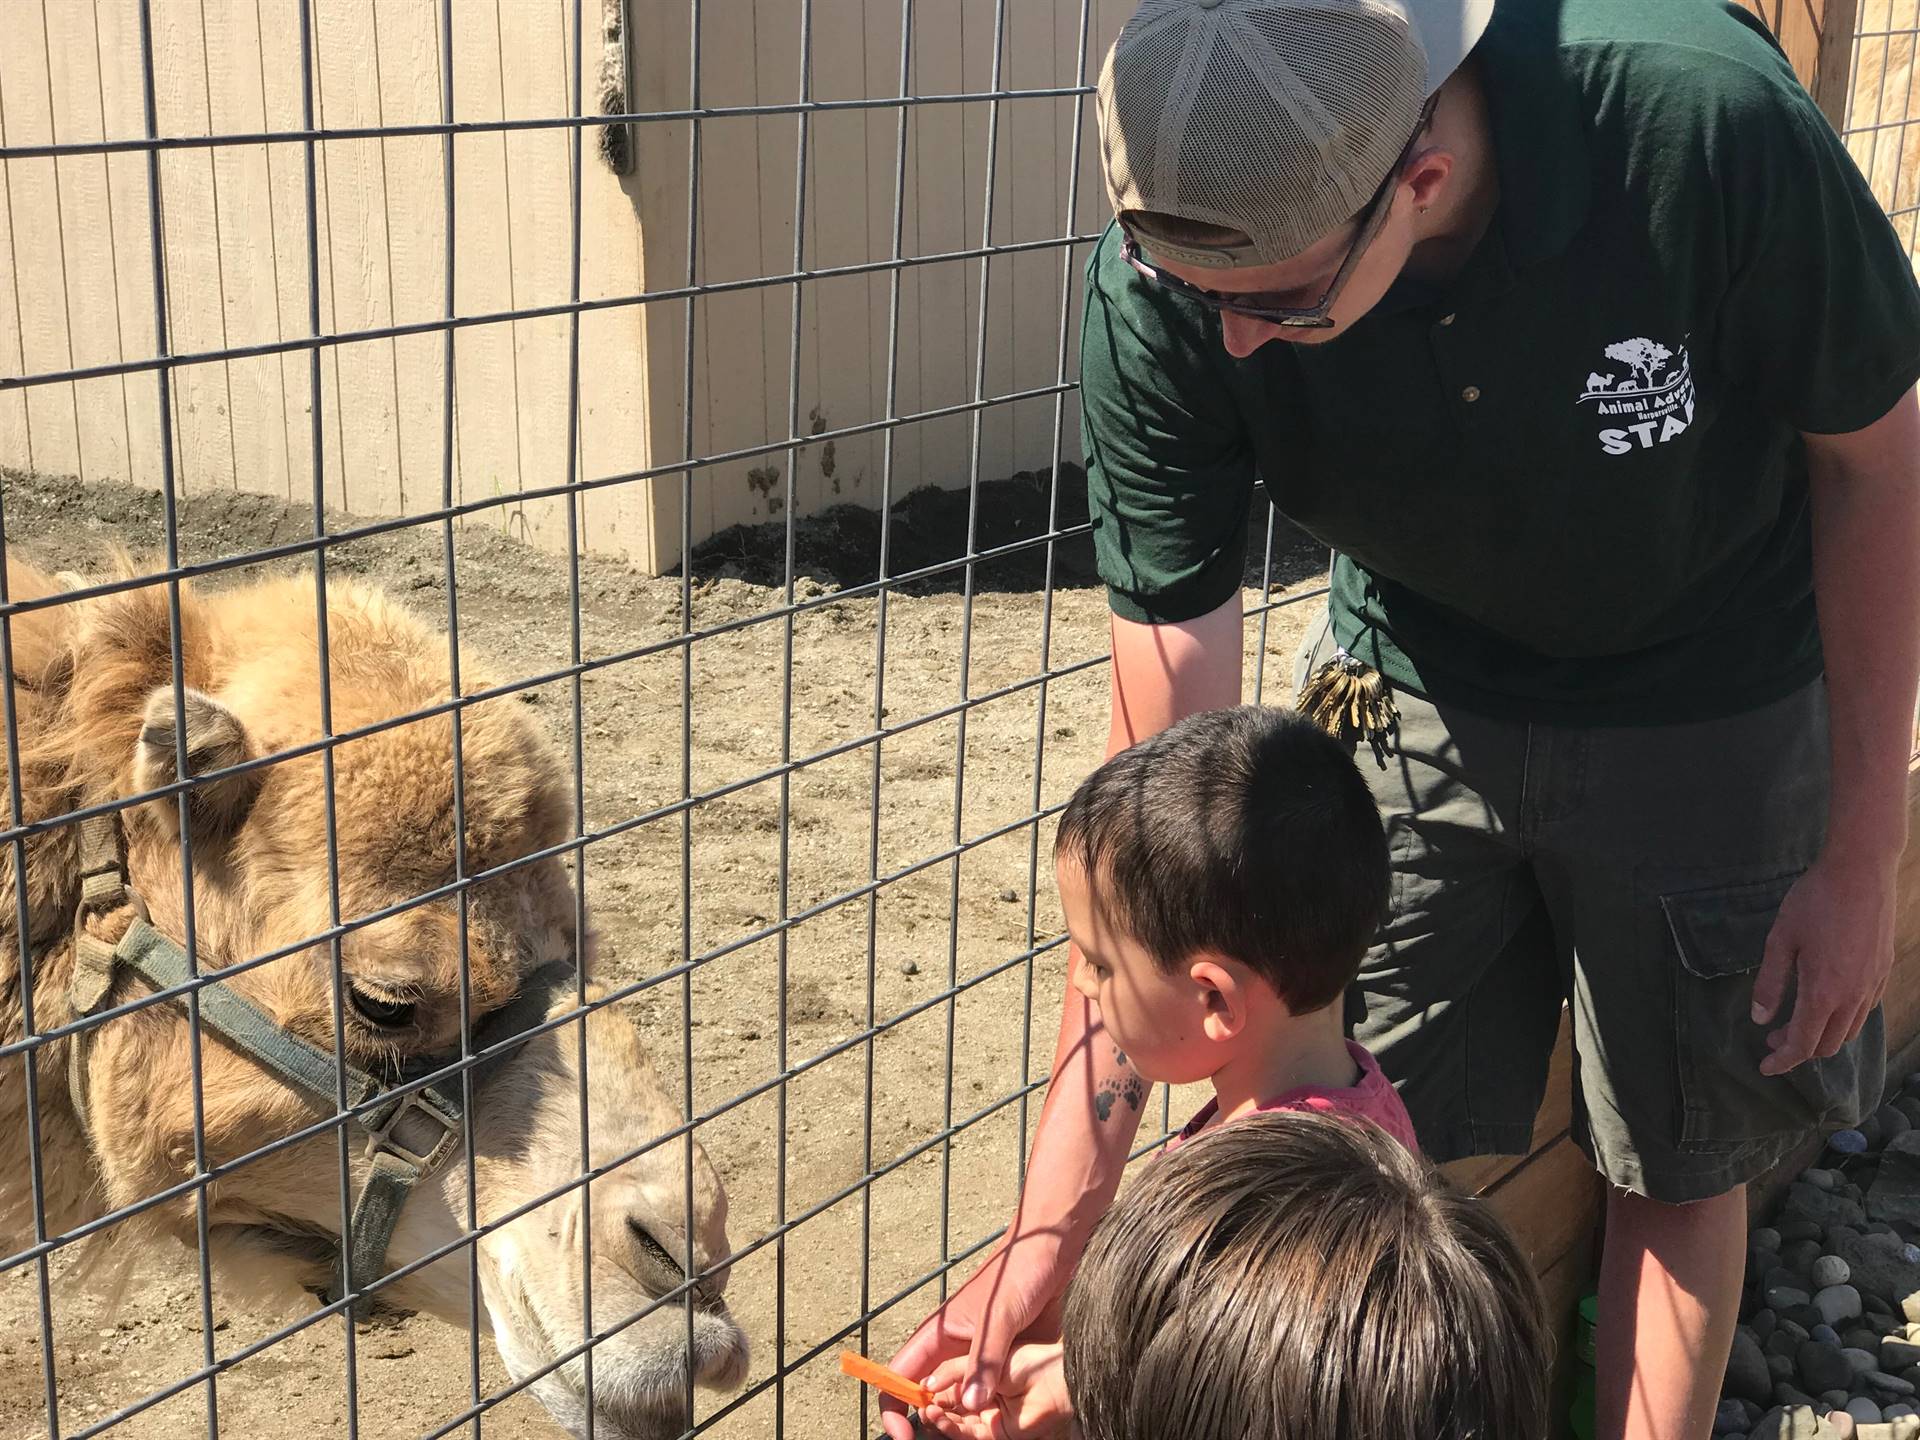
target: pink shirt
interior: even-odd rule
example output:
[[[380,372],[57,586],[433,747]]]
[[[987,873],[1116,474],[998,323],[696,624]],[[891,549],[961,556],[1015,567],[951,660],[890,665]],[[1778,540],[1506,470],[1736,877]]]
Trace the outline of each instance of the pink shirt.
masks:
[[[1399,1095],[1368,1050],[1349,1040],[1346,1048],[1362,1072],[1356,1085],[1344,1088],[1300,1087],[1263,1102],[1257,1107],[1260,1112],[1305,1111],[1355,1115],[1374,1123],[1416,1156],[1420,1153],[1411,1119]],[[1209,1100],[1169,1145],[1169,1149],[1200,1132],[1216,1119],[1218,1100]]]

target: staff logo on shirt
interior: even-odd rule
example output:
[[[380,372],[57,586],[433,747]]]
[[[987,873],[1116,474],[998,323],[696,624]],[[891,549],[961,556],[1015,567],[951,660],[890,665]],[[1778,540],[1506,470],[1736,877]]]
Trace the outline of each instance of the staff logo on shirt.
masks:
[[[1695,391],[1687,348],[1683,342],[1677,352],[1657,341],[1638,336],[1608,345],[1603,352],[1609,367],[1589,373],[1577,404],[1595,404],[1595,413],[1609,422],[1597,432],[1601,447],[1608,455],[1622,455],[1668,442],[1688,429],[1695,413]]]

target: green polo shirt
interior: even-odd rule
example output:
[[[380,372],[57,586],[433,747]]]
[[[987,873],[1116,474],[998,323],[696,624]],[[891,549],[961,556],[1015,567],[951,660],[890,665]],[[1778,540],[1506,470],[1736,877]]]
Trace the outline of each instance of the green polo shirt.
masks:
[[[1083,426],[1097,559],[1117,615],[1154,624],[1192,619],[1225,603],[1241,583],[1255,475],[1290,520],[1338,551],[1329,599],[1336,639],[1409,691],[1507,716],[1604,724],[1678,722],[1735,713],[1780,698],[1822,673],[1813,597],[1807,467],[1800,432],[1845,433],[1876,421],[1920,376],[1920,289],[1887,217],[1776,46],[1742,8],[1719,0],[1501,0],[1479,48],[1502,194],[1493,224],[1456,279],[1432,294],[1401,286],[1339,339],[1316,347],[1271,343],[1240,362],[1225,353],[1216,316],[1136,275],[1111,228],[1090,258],[1082,349]]]

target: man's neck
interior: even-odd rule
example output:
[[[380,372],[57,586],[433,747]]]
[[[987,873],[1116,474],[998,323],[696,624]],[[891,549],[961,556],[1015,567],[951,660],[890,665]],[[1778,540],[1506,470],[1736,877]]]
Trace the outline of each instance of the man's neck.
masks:
[[[1345,1042],[1339,1004],[1303,1015],[1290,1015],[1281,1010],[1256,1043],[1245,1045],[1239,1055],[1211,1077],[1221,1120],[1237,1118],[1293,1091],[1308,1088],[1331,1090],[1350,1088],[1359,1082],[1361,1072]]]

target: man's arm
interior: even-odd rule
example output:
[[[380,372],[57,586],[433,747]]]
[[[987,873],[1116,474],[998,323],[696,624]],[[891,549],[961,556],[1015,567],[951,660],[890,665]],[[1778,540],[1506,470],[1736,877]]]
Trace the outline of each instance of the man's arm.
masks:
[[[1828,1057],[1858,1032],[1885,989],[1892,960],[1894,875],[1907,835],[1906,771],[1913,744],[1916,693],[1920,688],[1920,409],[1911,390],[1883,418],[1852,434],[1806,434],[1812,505],[1814,586],[1826,669],[1831,735],[1831,794],[1827,835],[1821,856],[1789,894],[1771,935],[1754,994],[1755,1022],[1774,1020],[1791,972],[1798,980],[1789,1022],[1770,1036],[1765,1073],[1781,1073],[1815,1056]]]
[[[1106,1037],[1092,1006],[1072,987],[1071,976],[1081,961],[1077,948],[1069,947],[1067,989],[1048,1095],[1036,1133],[1032,1165],[1015,1228],[1024,1230],[1027,1218],[1060,1227],[1061,1253],[1069,1270],[1092,1225],[1113,1197],[1142,1113],[1147,1084]],[[1238,704],[1241,691],[1242,607],[1238,592],[1225,604],[1194,621],[1154,626],[1111,616],[1110,728],[1105,754],[1108,758],[1196,712]]]

